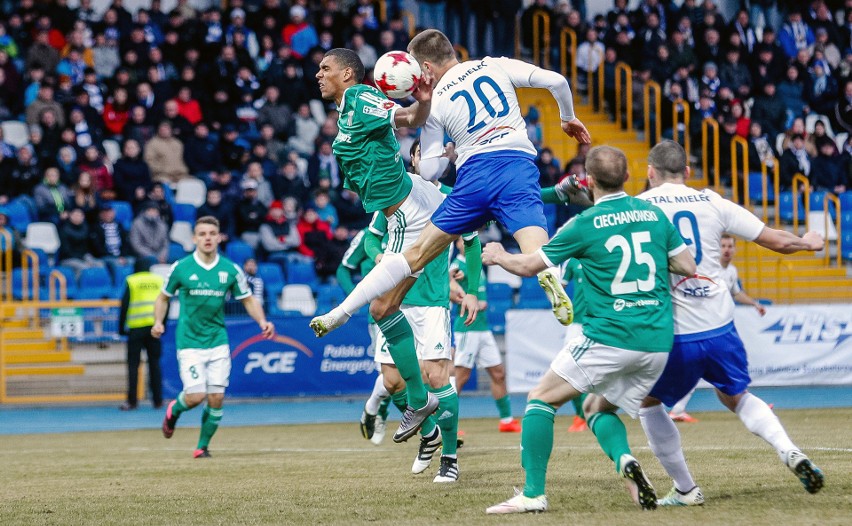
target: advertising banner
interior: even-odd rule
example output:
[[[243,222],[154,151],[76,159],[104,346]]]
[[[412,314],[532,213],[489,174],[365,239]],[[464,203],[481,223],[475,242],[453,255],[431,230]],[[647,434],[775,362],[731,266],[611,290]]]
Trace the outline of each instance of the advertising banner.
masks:
[[[562,347],[566,328],[557,321],[550,310],[526,309],[524,310],[507,310],[506,315],[506,329],[505,333],[506,349],[506,371],[507,389],[513,393],[528,392],[536,385]]]

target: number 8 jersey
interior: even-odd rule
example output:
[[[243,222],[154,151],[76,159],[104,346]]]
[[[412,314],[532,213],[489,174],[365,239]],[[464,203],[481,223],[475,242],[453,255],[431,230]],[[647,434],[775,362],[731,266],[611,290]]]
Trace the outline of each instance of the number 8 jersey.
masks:
[[[748,211],[708,189],[698,191],[683,184],[665,183],[637,196],[656,205],[664,211],[688,246],[696,260],[698,277],[690,279],[672,275],[672,288],[675,334],[680,335],[702,334],[723,327],[733,321],[734,304],[723,276],[723,270],[719,261],[721,253],[721,235],[726,232],[753,242],[764,228],[763,222]]]
[[[421,142],[423,159],[439,157],[443,154],[444,138],[447,134],[455,144],[457,154],[456,167],[460,168],[470,156],[493,151],[517,150],[535,157],[537,153],[528,136],[515,90],[516,87],[530,87],[530,77],[537,68],[522,61],[505,58],[486,57],[478,61],[467,61],[456,65],[446,72],[434,86],[430,115],[424,127]]]

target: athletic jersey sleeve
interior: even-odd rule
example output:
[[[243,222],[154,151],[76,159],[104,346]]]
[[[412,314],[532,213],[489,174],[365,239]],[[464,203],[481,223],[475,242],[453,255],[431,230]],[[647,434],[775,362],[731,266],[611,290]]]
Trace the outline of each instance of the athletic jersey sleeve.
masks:
[[[563,262],[573,257],[578,257],[582,256],[586,249],[587,241],[588,237],[582,226],[582,221],[581,216],[575,216],[558,231],[554,237],[537,252],[548,267],[558,266]]]
[[[430,115],[422,129],[420,138],[421,149],[420,175],[424,180],[433,181],[440,177],[446,169],[449,160],[443,157],[444,151],[444,130],[437,120],[434,115]]]
[[[386,126],[390,126],[395,129],[394,120],[394,116],[399,106],[394,102],[370,91],[363,91],[357,95],[354,104],[355,107],[353,119],[359,120],[362,125],[364,130],[369,132],[380,129]]]
[[[352,240],[341,261],[341,265],[351,270],[358,270],[358,266],[363,258],[365,257],[364,248],[364,243],[365,231],[361,229]]]
[[[742,288],[739,281],[737,269],[733,265],[729,265],[728,270],[731,280],[729,285],[729,289],[732,296],[737,294],[741,292]]]
[[[753,214],[744,208],[728,200],[723,198],[717,194],[713,193],[714,199],[720,213],[720,216],[726,232],[737,236],[749,241],[755,240],[761,233],[765,226],[763,222]]]
[[[560,111],[560,117],[562,121],[572,121],[575,117],[572,92],[566,79],[558,73],[540,68],[528,63],[514,59],[501,57],[492,59],[500,68],[504,70],[512,83],[516,87],[528,87],[548,89],[556,101]]]
[[[235,273],[235,279],[230,289],[233,296],[236,300],[241,300],[246,298],[252,296],[252,291],[245,274],[241,268],[238,265],[234,264]]]
[[[662,210],[657,209],[658,216],[662,225],[666,233],[666,246],[669,259],[670,258],[675,256],[688,248],[678,231],[668,219]]]
[[[161,292],[168,297],[173,297],[178,291],[180,287],[180,278],[177,269],[179,262],[175,262],[170,269]]]
[[[381,211],[376,211],[368,227],[369,231],[380,238],[384,236],[387,232],[387,219]]]

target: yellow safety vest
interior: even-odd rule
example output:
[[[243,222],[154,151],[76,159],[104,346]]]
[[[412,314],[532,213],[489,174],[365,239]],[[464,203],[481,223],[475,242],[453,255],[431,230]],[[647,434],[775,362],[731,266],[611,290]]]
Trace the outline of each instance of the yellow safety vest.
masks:
[[[129,305],[127,315],[127,325],[130,329],[154,326],[155,321],[154,314],[154,307],[155,301],[163,287],[164,281],[162,276],[149,272],[142,272],[132,274],[126,278],[129,292]]]

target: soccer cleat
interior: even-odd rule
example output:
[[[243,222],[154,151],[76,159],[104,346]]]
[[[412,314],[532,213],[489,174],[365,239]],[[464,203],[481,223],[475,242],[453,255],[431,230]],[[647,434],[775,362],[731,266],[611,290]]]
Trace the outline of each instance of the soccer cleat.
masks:
[[[570,433],[582,432],[589,429],[587,424],[585,420],[579,416],[575,415],[572,423],[569,427],[567,431]]]
[[[548,504],[546,496],[542,495],[535,497],[525,497],[519,490],[515,489],[515,496],[504,502],[490,507],[486,509],[486,514],[499,514],[522,513],[532,512],[533,513],[539,513],[547,510]]]
[[[128,402],[124,402],[119,406],[119,410],[122,411],[132,411],[137,409],[137,404]]]
[[[178,416],[173,414],[173,407],[177,401],[175,399],[169,403],[167,407],[165,416],[162,425],[162,430],[164,437],[168,439],[171,438],[174,433],[176,423],[178,419]]]
[[[545,270],[538,274],[538,280],[552,306],[553,313],[557,319],[561,324],[566,326],[572,324],[574,316],[572,303],[557,277],[550,270]]]
[[[670,411],[669,415],[673,421],[677,422],[690,423],[696,423],[700,421],[697,418],[693,417],[686,412],[678,413],[676,414]]]
[[[439,426],[436,426],[434,431],[430,435],[421,437],[418,454],[414,461],[411,470],[413,474],[418,474],[424,472],[429,466],[435,453],[442,444],[442,437]]]
[[[414,409],[409,405],[403,414],[398,428],[393,437],[394,442],[400,443],[405,441],[415,435],[422,425],[423,421],[436,410],[439,404],[438,398],[433,393],[427,393],[427,402],[422,408]]]
[[[209,451],[207,447],[203,447],[195,450],[193,454],[193,457],[197,459],[200,458],[211,458],[212,456]]]
[[[310,322],[310,327],[314,332],[317,337],[322,337],[344,324],[348,320],[334,317],[330,312],[313,318]]]
[[[432,481],[436,483],[452,483],[458,481],[459,475],[459,470],[457,458],[446,456],[441,456],[441,464],[438,473]]]
[[[820,491],[824,484],[824,476],[821,470],[811,462],[811,461],[805,454],[798,450],[792,450],[787,453],[785,462],[788,467],[799,479],[809,493],[814,494]]]
[[[619,471],[624,479],[627,488],[634,502],[640,506],[644,510],[652,510],[657,508],[657,499],[655,491],[650,482],[645,475],[638,461],[632,455],[624,454],[619,460]]]
[[[373,434],[370,440],[374,445],[380,445],[382,442],[386,433],[386,420],[379,415],[376,416]]]
[[[362,436],[366,439],[371,439],[374,435],[375,429],[376,415],[372,415],[367,412],[365,408],[362,412],[359,425]]]
[[[465,432],[462,430],[458,430],[456,444],[457,442],[457,449],[461,449],[462,448],[464,444],[464,440]]]
[[[699,487],[695,486],[688,493],[682,493],[673,487],[665,497],[657,501],[658,506],[670,507],[693,506],[700,506],[704,504],[704,497]]]
[[[509,422],[500,422],[498,428],[499,432],[504,433],[517,433],[521,432],[521,424],[517,419],[513,419]]]

